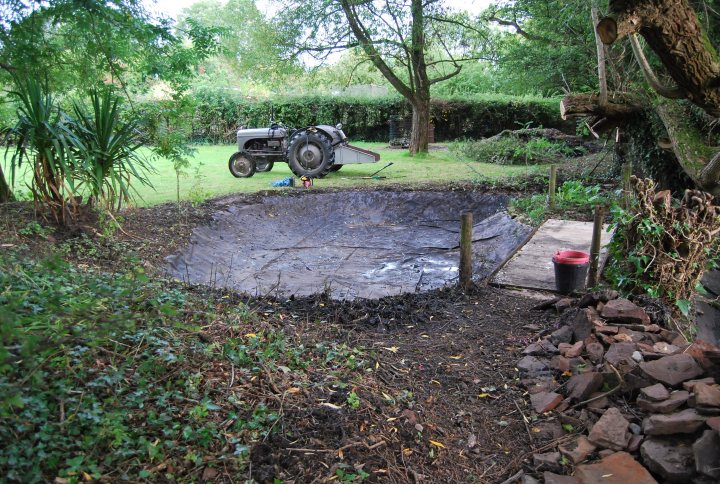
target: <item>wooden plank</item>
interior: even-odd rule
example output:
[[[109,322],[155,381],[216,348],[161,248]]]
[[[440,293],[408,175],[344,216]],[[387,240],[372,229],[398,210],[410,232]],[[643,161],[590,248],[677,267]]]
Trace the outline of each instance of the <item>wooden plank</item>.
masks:
[[[491,281],[492,285],[522,287],[522,288],[555,291],[554,269],[552,259],[553,254],[558,250],[580,250],[589,253],[592,239],[593,223],[552,219],[549,219],[538,228],[534,235],[494,276]],[[601,267],[607,258],[607,251],[606,247],[612,237],[605,225],[601,239],[602,249],[600,255]]]

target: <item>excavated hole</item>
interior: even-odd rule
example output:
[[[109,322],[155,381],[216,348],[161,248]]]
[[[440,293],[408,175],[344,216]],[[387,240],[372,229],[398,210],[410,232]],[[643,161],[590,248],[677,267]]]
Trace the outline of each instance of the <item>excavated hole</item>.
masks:
[[[196,228],[187,247],[181,253],[168,258],[168,272],[174,277],[192,283],[226,287],[257,296],[282,296],[315,294],[327,290],[335,299],[372,298],[433,289],[456,282],[458,275],[460,214],[472,210],[474,218],[473,243],[474,273],[476,280],[487,276],[526,238],[531,228],[514,220],[504,210],[509,198],[504,195],[467,192],[399,192],[377,191],[368,192],[305,193],[298,196],[284,195],[264,197],[259,203],[237,205],[216,213],[210,224]]]

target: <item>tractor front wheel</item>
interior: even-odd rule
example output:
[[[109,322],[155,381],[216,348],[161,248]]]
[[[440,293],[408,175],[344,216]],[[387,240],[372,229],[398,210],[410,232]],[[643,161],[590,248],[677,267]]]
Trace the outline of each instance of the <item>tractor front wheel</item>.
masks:
[[[243,152],[236,152],[229,158],[229,169],[233,176],[237,178],[244,178],[251,177],[255,174],[256,168],[255,162]]]
[[[334,151],[329,139],[323,133],[303,130],[293,135],[290,141],[288,151],[288,163],[291,170],[298,177],[306,176],[312,178],[321,178],[327,175],[333,165],[334,159]]]

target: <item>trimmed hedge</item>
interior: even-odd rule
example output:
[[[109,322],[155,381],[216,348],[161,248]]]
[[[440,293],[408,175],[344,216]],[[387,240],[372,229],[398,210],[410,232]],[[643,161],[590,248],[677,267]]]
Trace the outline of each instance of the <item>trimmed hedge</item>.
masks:
[[[189,121],[192,143],[234,143],[238,126],[263,127],[268,125],[272,108],[276,121],[296,128],[317,124],[343,124],[350,139],[373,141],[388,141],[389,133],[388,119],[409,117],[412,111],[410,105],[401,97],[371,98],[355,98],[332,96],[281,97],[263,100],[247,99],[231,91],[204,90],[193,93],[194,113]],[[522,98],[506,96],[488,96],[468,99],[437,99],[432,102],[432,116],[435,127],[435,141],[447,141],[465,138],[480,138],[493,135],[505,129],[517,129],[526,125],[561,128],[569,126],[560,120],[558,99]]]

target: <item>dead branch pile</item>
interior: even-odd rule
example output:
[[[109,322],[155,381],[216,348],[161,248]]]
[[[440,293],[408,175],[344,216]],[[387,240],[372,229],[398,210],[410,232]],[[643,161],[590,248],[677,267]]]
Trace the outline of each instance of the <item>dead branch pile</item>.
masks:
[[[638,203],[634,210],[632,221],[623,228],[622,253],[627,254],[626,262],[628,271],[647,284],[659,288],[660,295],[672,302],[682,299],[690,300],[710,258],[717,254],[719,244],[716,236],[720,231],[720,206],[715,205],[713,195],[697,190],[687,190],[681,201],[674,200],[669,190],[657,192],[653,180],[633,177],[632,182]]]

